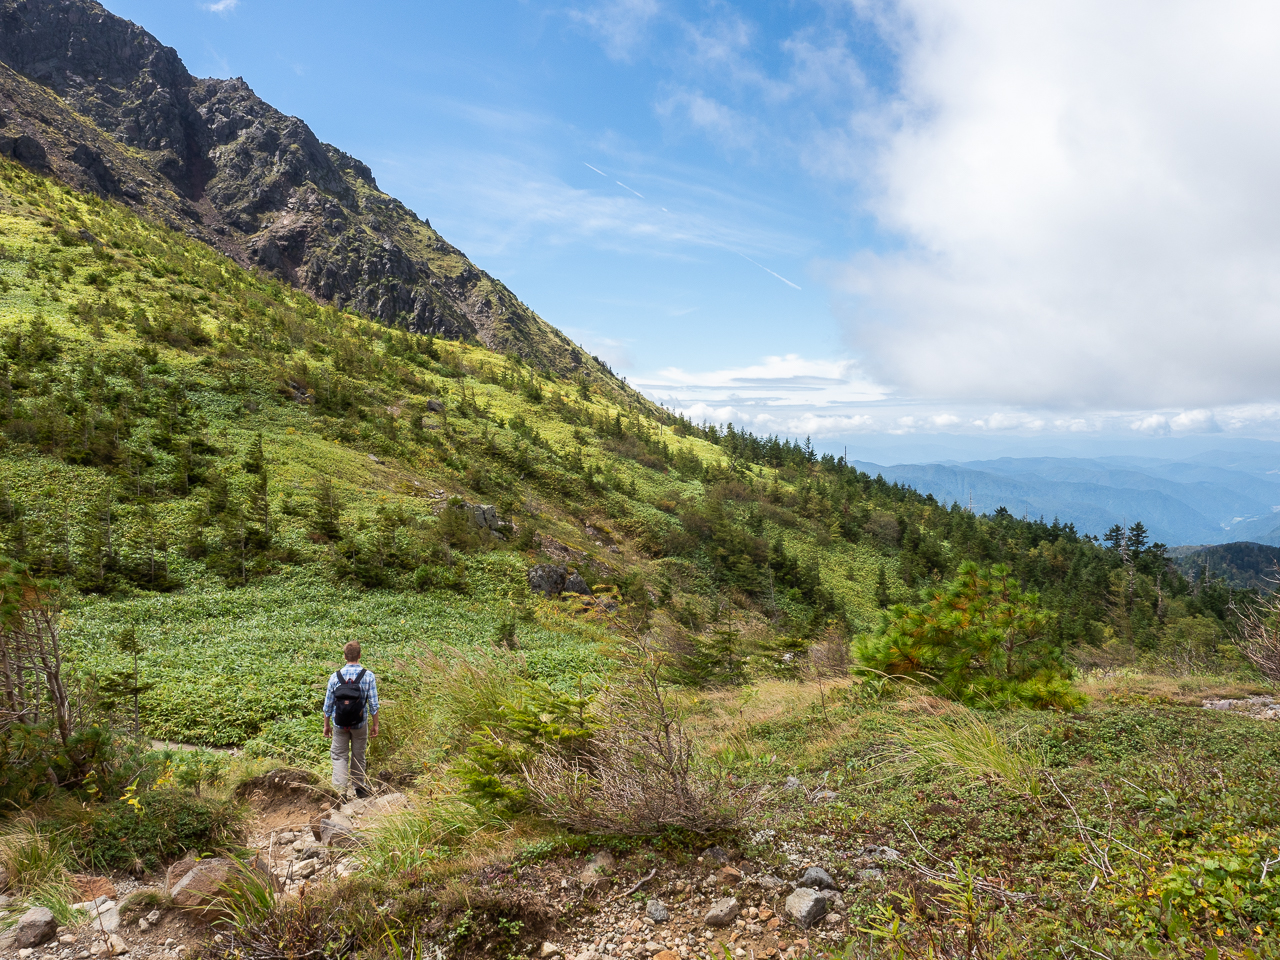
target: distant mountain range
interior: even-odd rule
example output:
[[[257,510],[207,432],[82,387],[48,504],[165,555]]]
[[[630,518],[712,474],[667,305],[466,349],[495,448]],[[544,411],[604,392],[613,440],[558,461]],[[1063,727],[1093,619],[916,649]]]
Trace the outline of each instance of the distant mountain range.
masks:
[[[479,269],[421,218],[379,189],[369,166],[317,138],[304,121],[285,115],[258,97],[242,79],[193,78],[178,55],[141,27],[114,15],[94,0],[0,0],[0,153],[80,190],[122,202],[139,214],[214,247],[244,266],[264,270],[323,302],[365,314],[391,326],[458,339],[475,339],[495,352],[516,353],[543,369],[617,382],[609,370],[528,308],[502,283]]]
[[[1102,536],[1112,525],[1142,521],[1154,540],[1170,545],[1213,544],[1244,541],[1280,546],[1280,443],[1255,442],[1245,447],[1203,451],[1177,460],[1122,455],[1090,458],[1035,457],[888,466],[855,461],[860,469],[932,494],[946,504],[957,502],[982,514],[1003,506],[1017,516],[1055,518],[1074,524],[1080,532]]]

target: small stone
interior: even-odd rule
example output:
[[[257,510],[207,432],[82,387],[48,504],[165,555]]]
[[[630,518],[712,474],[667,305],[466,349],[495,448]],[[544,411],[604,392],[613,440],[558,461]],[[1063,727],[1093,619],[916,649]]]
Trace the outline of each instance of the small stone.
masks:
[[[120,956],[129,952],[129,948],[123,939],[117,934],[112,934],[109,938],[108,944],[109,948],[109,952],[111,956]]]
[[[770,909],[766,907],[760,907],[758,915],[758,919],[762,921],[767,921],[774,916],[774,912]]]
[[[666,905],[659,900],[655,899],[650,899],[646,906],[646,917],[656,923],[664,923],[670,921],[670,912]]]
[[[828,906],[828,901],[812,888],[799,887],[786,899],[785,906],[787,912],[802,929],[807,929],[827,912]]]
[[[166,939],[164,946],[167,949],[172,949],[178,942],[173,938],[171,937]]]
[[[737,917],[740,911],[740,906],[737,900],[731,897],[722,899],[714,903],[704,918],[707,926],[715,928],[721,928],[729,926]]]
[[[76,935],[69,933],[59,936],[59,942],[63,944],[74,944],[76,941]]]
[[[791,793],[805,793],[806,791],[801,781],[797,778],[793,776],[788,776],[782,788],[784,792]]]
[[[655,954],[653,960],[681,960],[680,955],[673,951],[668,949]]]
[[[885,876],[883,870],[876,868],[870,868],[857,871],[856,877],[859,882],[874,882],[883,881]]]
[[[723,865],[729,864],[731,859],[727,851],[718,845],[713,845],[703,852],[703,858],[709,858]]]
[[[862,856],[870,858],[877,861],[883,861],[890,862],[902,859],[902,855],[896,850],[888,846],[874,845],[870,845],[863,848],[862,852]]]
[[[819,791],[813,794],[810,798],[811,802],[817,803],[822,802],[829,802],[838,799],[838,794],[828,789]]]
[[[549,960],[552,958],[562,956],[562,949],[558,944],[547,941],[542,943],[539,952],[539,956],[540,960]]]
[[[138,922],[138,927],[140,932],[145,933],[149,931],[152,925],[144,918],[141,918]]]
[[[36,952],[34,948],[23,948],[18,951],[19,960],[27,960],[35,954]]]
[[[663,945],[653,941],[647,941],[644,948],[646,952],[652,956],[662,952],[664,948]]]
[[[832,877],[821,867],[813,866],[808,868],[797,882],[795,886],[822,890],[838,890],[839,888]]]
[[[730,886],[738,884],[741,880],[743,875],[739,870],[731,866],[725,866],[718,871],[717,878],[719,883],[723,886]]]

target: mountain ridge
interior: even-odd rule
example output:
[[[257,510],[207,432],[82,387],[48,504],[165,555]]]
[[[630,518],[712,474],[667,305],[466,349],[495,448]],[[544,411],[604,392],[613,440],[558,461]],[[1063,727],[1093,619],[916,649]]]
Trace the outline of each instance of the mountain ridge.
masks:
[[[388,326],[460,340],[472,339],[497,352],[517,354],[545,370],[616,380],[607,366],[578,347],[396,199],[381,191],[368,165],[317,138],[304,121],[285,115],[257,96],[244,80],[192,77],[175,50],[93,0],[0,0],[0,107],[0,152],[54,175],[71,186],[124,202],[148,217],[205,242],[243,266],[259,268],[300,288],[319,301],[369,316]]]
[[[970,503],[978,513],[1004,507],[1015,515],[1055,517],[1075,525],[1081,533],[1101,536],[1113,525],[1142,520],[1154,539],[1173,545],[1251,541],[1267,544],[1280,544],[1280,523],[1275,508],[1280,502],[1280,484],[1269,478],[1268,459],[1239,470],[1234,454],[1224,452],[1216,458],[1206,453],[1183,461],[1125,457],[1077,458],[1034,457],[954,462],[884,465],[855,460],[858,468],[934,496],[944,503]]]

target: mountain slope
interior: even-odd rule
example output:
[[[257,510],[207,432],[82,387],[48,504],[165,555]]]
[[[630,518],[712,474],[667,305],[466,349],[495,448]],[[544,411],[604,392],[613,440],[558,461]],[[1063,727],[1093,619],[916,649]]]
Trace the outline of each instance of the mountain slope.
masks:
[[[374,317],[385,324],[454,339],[475,339],[498,353],[514,352],[545,370],[602,378],[612,374],[522,303],[502,283],[481,270],[397,200],[379,190],[368,166],[316,138],[304,122],[284,115],[257,97],[244,81],[192,78],[177,54],[141,28],[112,14],[94,0],[0,0],[0,61],[12,69],[0,69],[0,152],[85,190],[125,202],[146,215],[213,246],[243,266],[256,266],[301,288],[318,300]]]
[[[1276,579],[1280,569],[1280,547],[1250,542],[1235,542],[1195,548],[1187,547],[1173,551],[1173,563],[1185,577],[1193,581],[1207,577],[1224,580],[1229,587],[1242,590],[1250,589],[1269,594],[1276,589]]]

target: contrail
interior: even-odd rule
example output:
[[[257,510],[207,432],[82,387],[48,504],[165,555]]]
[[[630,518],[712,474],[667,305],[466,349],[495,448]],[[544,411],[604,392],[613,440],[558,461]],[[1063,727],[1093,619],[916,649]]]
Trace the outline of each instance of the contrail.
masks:
[[[762,265],[743,254],[739,253],[740,256],[774,276],[795,289],[801,290],[802,288],[774,271]]]
[[[802,290],[801,287],[767,267],[739,252],[739,256],[785,283],[796,290]],[[644,195],[619,181],[615,180],[616,184],[641,199],[646,199]],[[608,177],[605,173],[583,160],[584,165],[602,176]],[[662,207],[663,212],[669,212],[666,207]]]

